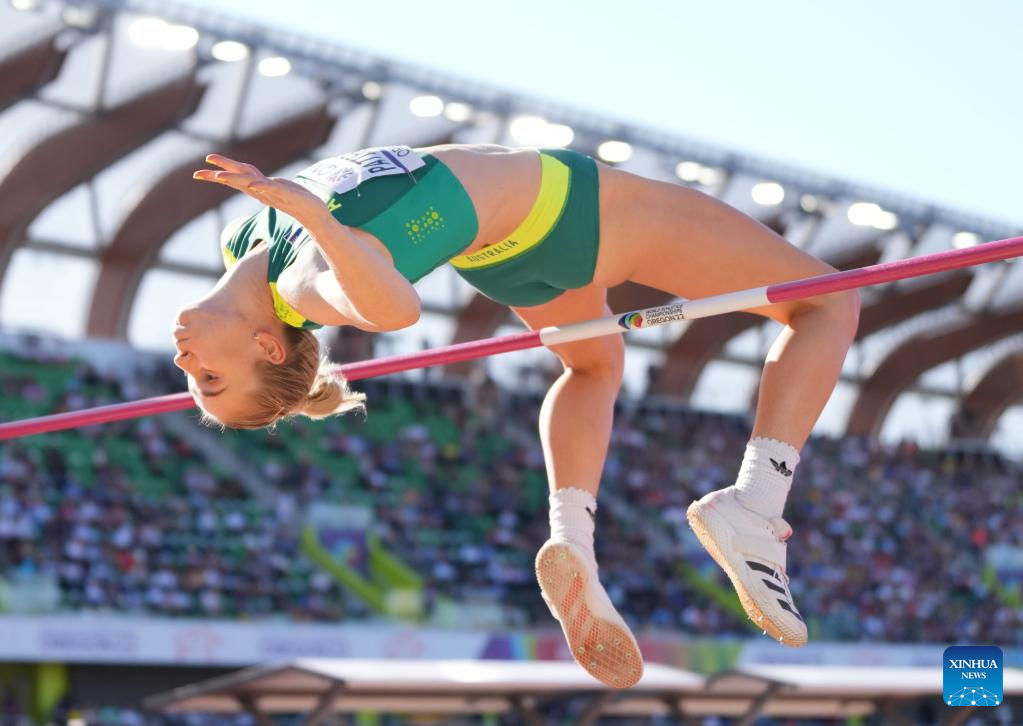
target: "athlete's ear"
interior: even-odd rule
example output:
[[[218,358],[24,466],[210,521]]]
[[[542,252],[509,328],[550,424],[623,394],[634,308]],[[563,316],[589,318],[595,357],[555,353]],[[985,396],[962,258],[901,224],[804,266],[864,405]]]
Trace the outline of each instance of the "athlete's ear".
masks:
[[[283,364],[287,357],[287,352],[282,338],[276,334],[268,331],[259,331],[254,334],[254,339],[261,349],[266,360],[275,365]]]

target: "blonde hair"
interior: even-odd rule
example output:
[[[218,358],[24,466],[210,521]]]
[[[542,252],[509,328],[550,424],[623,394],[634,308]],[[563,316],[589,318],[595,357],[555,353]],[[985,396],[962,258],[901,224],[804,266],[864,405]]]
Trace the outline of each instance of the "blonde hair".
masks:
[[[310,331],[285,325],[286,358],[282,364],[274,364],[268,361],[260,361],[254,366],[253,376],[258,385],[258,391],[253,397],[251,410],[242,417],[228,421],[220,421],[204,411],[202,417],[205,423],[215,422],[231,428],[254,429],[274,426],[278,421],[300,415],[316,420],[358,409],[364,410],[365,394],[351,392],[343,375],[338,372],[331,362],[321,355],[317,339]]]

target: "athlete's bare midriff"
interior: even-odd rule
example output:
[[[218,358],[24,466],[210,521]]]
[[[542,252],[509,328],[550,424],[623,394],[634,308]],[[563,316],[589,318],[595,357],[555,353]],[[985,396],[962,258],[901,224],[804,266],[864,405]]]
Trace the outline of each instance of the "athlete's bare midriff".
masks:
[[[434,155],[450,168],[459,179],[475,205],[480,227],[479,235],[463,254],[468,254],[507,238],[529,214],[539,192],[541,164],[536,149],[514,149],[493,145],[468,146],[460,145],[443,145],[418,150]],[[623,223],[623,199],[648,180],[597,162],[599,181],[601,244],[594,273],[594,283],[602,287],[613,287],[627,279],[630,255]]]
[[[476,210],[479,229],[476,239],[461,254],[468,254],[507,238],[529,214],[539,190],[541,174],[541,165],[538,153],[533,149],[512,149],[491,145],[441,145],[416,150],[434,155],[451,170],[461,183],[471,199]]]

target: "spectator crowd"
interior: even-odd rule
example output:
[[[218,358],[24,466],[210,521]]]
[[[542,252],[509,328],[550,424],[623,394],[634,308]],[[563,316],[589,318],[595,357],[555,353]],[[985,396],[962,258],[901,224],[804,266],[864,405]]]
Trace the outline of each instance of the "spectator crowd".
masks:
[[[355,503],[373,509],[373,531],[387,549],[422,575],[428,604],[444,599],[499,607],[507,626],[551,625],[535,585],[531,559],[548,534],[545,474],[536,428],[540,394],[508,391],[486,382],[473,388],[433,379],[368,381],[369,415],[284,424],[274,433],[197,431],[197,435],[217,438],[226,458],[212,457],[156,417],[0,444],[0,577],[12,584],[45,576],[59,583],[59,609],[158,615],[334,621],[369,616],[361,602],[305,558],[299,545],[302,511],[313,502]],[[796,532],[788,544],[793,593],[816,639],[1023,644],[1023,613],[1017,584],[997,579],[985,557],[992,546],[1023,548],[1023,469],[993,454],[921,451],[909,442],[894,447],[849,437],[812,439],[804,450],[786,515]],[[597,531],[600,572],[611,596],[634,625],[704,635],[748,635],[754,632],[738,611],[722,604],[732,589],[688,531],[684,511],[691,499],[732,482],[748,435],[748,421],[659,402],[629,400],[620,403],[604,476]],[[140,380],[105,376],[79,360],[25,360],[8,354],[0,362],[0,401],[34,402],[42,410],[80,407],[143,394]],[[257,493],[231,468],[231,461],[244,462],[264,485]],[[181,381],[147,370],[146,376],[179,390]]]

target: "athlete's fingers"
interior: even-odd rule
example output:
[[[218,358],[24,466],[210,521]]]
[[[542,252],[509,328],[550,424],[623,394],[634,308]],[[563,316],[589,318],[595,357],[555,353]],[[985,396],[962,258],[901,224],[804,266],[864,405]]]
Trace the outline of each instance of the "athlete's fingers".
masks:
[[[256,184],[266,183],[265,178],[260,175],[255,175],[246,173],[222,171],[218,170],[200,170],[193,173],[193,178],[200,180],[220,183],[244,191]]]
[[[206,158],[207,163],[212,164],[226,170],[235,172],[260,174],[259,169],[253,165],[235,160],[219,154],[209,154]]]
[[[232,178],[224,176],[225,172],[216,170],[206,169],[193,172],[193,178],[199,180],[223,184],[237,188],[241,187],[241,184],[237,177]]]
[[[201,180],[206,181],[215,181],[215,176],[216,170],[210,169],[202,169],[194,172],[193,175],[193,179]]]
[[[319,199],[300,186],[288,180],[274,177],[268,178],[263,175],[207,169],[193,172],[193,179],[221,184],[248,195],[265,204],[274,206],[316,203],[322,203]]]

